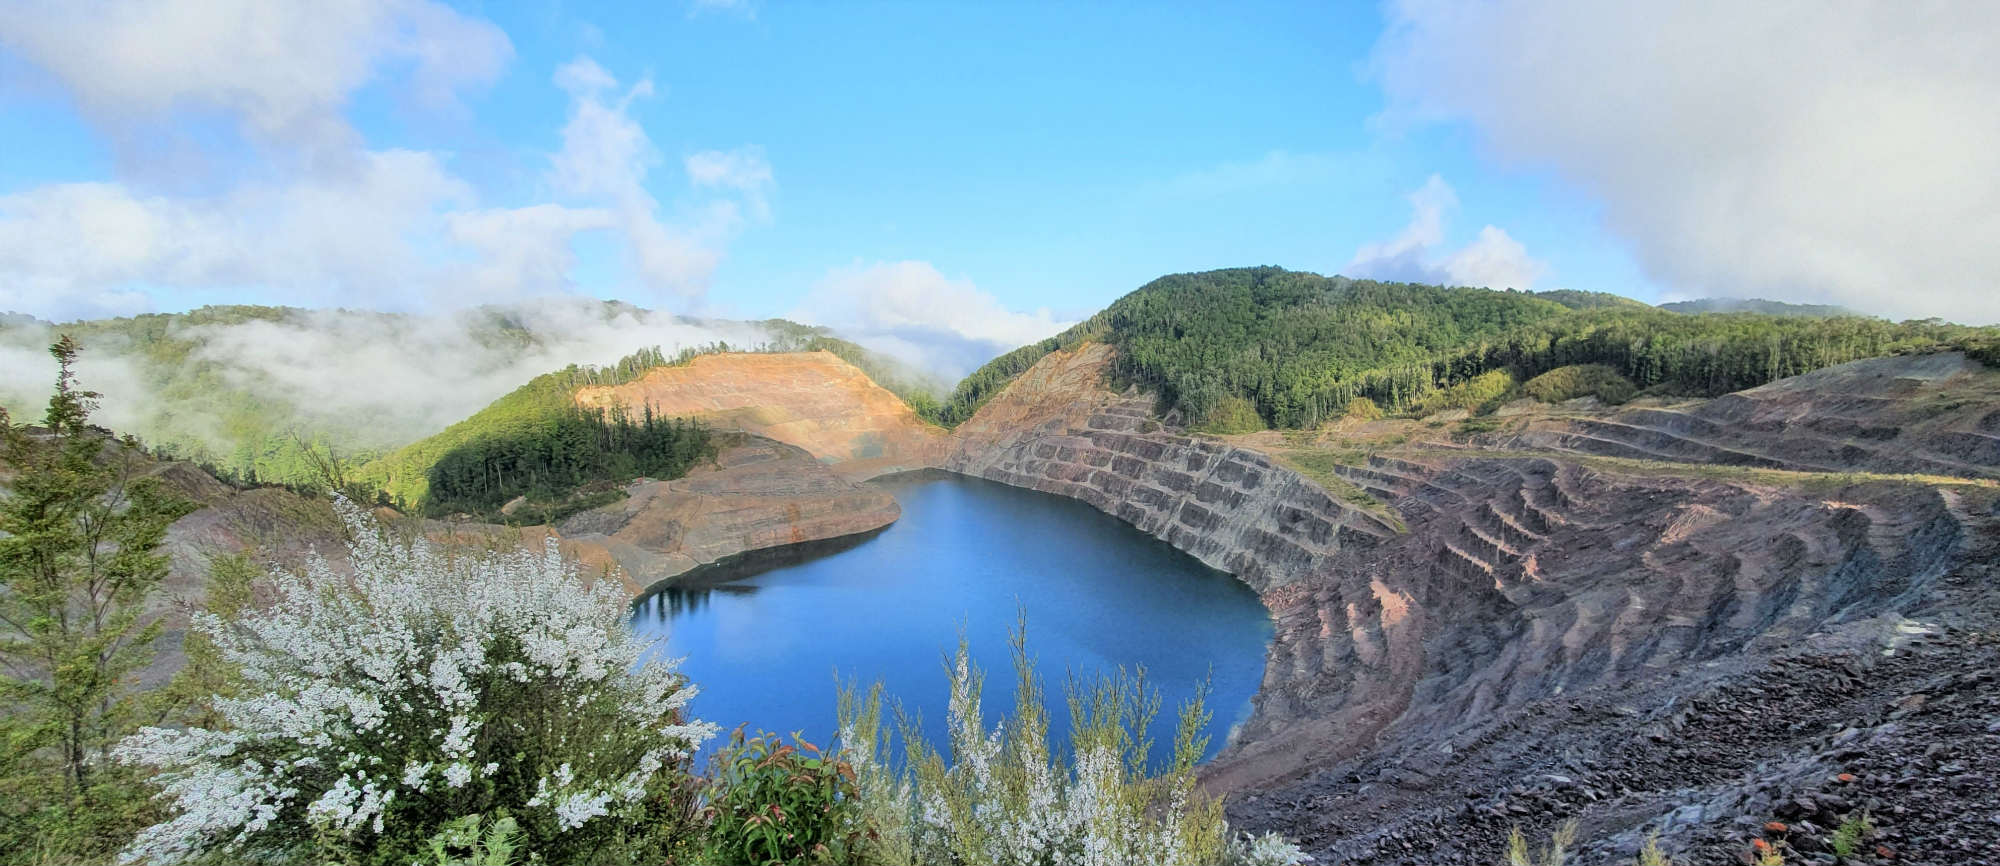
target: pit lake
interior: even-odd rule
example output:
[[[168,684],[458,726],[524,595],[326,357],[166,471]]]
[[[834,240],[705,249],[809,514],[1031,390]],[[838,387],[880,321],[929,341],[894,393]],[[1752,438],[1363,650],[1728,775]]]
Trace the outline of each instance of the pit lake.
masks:
[[[684,659],[681,669],[701,688],[691,714],[724,728],[803,733],[813,743],[828,744],[836,732],[836,679],[883,683],[886,696],[919,715],[932,746],[949,748],[945,738],[948,679],[944,664],[963,634],[974,663],[984,669],[983,712],[989,728],[1013,708],[1015,686],[1008,632],[1024,614],[1028,649],[1043,683],[1056,748],[1065,747],[1069,726],[1064,680],[1141,669],[1162,700],[1151,731],[1155,764],[1170,757],[1178,707],[1206,682],[1211,757],[1249,712],[1274,628],[1258,596],[1237,580],[1081,502],[988,481],[934,471],[890,476],[871,482],[896,496],[902,511],[899,521],[866,538],[810,546],[703,567],[635,603],[634,627],[643,635],[661,638],[660,654]]]

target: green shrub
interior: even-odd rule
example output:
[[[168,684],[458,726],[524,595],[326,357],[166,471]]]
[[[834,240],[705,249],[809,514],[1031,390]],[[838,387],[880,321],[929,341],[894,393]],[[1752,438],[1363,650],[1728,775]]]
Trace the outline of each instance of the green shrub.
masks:
[[[1344,410],[1343,414],[1345,418],[1360,420],[1376,420],[1383,417],[1383,413],[1375,401],[1366,397],[1356,397],[1349,401]]]
[[[1513,392],[1515,381],[1511,373],[1504,369],[1489,371],[1451,386],[1430,391],[1410,406],[1409,414],[1418,417],[1452,409],[1462,409],[1476,413],[1491,411]]]
[[[1462,421],[1455,428],[1456,433],[1462,435],[1472,435],[1493,432],[1500,428],[1500,422],[1490,418],[1475,418]]]
[[[1557,403],[1586,396],[1594,396],[1604,403],[1614,405],[1626,402],[1636,393],[1636,386],[1615,370],[1602,364],[1581,364],[1560,367],[1529,380],[1522,388],[1527,394],[1544,403]]]
[[[983,673],[972,664],[963,641],[949,664],[948,753],[930,746],[907,717],[899,724],[908,757],[900,766],[892,762],[891,738],[883,726],[879,684],[863,698],[852,688],[842,690],[840,748],[856,769],[862,813],[871,831],[865,860],[888,863],[1075,863],[1296,864],[1305,854],[1278,836],[1231,840],[1220,799],[1198,786],[1193,767],[1206,750],[1207,737],[1199,733],[1210,718],[1199,695],[1182,708],[1171,763],[1159,768],[1148,767],[1148,728],[1159,707],[1158,695],[1145,687],[1142,672],[1066,683],[1072,728],[1070,748],[1060,756],[1049,747],[1049,714],[1021,630],[1013,638],[1017,701],[1012,715],[988,729],[979,706]]]
[[[703,862],[759,864],[788,863],[848,863],[860,851],[864,836],[855,770],[846,762],[823,754],[819,748],[793,733],[793,744],[785,744],[775,735],[766,734],[746,739],[738,727],[727,747],[717,754],[703,817],[707,820]]]
[[[1646,841],[1639,854],[1637,861],[1638,866],[1672,866],[1672,861],[1667,855],[1659,843],[1659,836],[1657,831],[1648,836]]]
[[[502,816],[481,833],[482,816],[475,814],[464,816],[449,823],[429,840],[433,866],[510,866],[515,854],[522,846],[524,834],[512,817]]]
[[[1517,826],[1510,831],[1507,855],[1508,866],[1564,866],[1578,831],[1576,822],[1570,821],[1562,825],[1552,834],[1548,843],[1537,856],[1532,852],[1526,839]]]
[[[1969,339],[1963,342],[1961,348],[1970,358],[1983,364],[1988,367],[2000,368],[2000,337],[1988,337],[1983,339]]]
[[[1848,816],[1829,839],[1829,846],[1839,858],[1850,858],[1862,850],[1862,844],[1874,831],[1868,816],[1864,813]]]
[[[1229,395],[1221,398],[1206,414],[1197,429],[1203,432],[1227,435],[1263,431],[1267,426],[1253,404],[1245,398]]]

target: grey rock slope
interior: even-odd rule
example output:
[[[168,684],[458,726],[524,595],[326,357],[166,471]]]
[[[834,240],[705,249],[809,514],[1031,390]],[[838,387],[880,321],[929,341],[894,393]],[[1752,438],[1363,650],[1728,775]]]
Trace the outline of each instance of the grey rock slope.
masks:
[[[1892,785],[1858,777],[1843,792],[1818,790],[1845,763],[1829,731],[1879,719],[1920,665],[1883,651],[1935,654],[1947,689],[1982,691],[1972,638],[2000,620],[1977,588],[1996,532],[1996,456],[1985,451],[2000,410],[2000,376],[1953,354],[1860,362],[1709,401],[1608,411],[1524,410],[1477,436],[1411,422],[1384,423],[1303,441],[1269,435],[1228,441],[1182,434],[1142,396],[1103,388],[1111,350],[1089,344],[1047,357],[966,423],[945,468],[1084,500],[1242,579],[1260,592],[1278,627],[1253,716],[1206,776],[1229,793],[1238,825],[1283,830],[1334,862],[1493,862],[1513,826],[1546,833],[1562,820],[1579,819],[1593,857],[1629,856],[1645,833],[1663,830],[1670,848],[1732,859],[1777,811],[1801,813],[1807,829],[1768,842],[1808,852],[1848,813],[1876,802],[1893,816]],[[1881,840],[1928,847],[1980,839],[1975,814],[1955,833],[1883,825]],[[1866,729],[1884,752],[1938,750],[1895,725]],[[1782,718],[1759,714],[1761,695]],[[1287,466],[1316,465],[1314,479]],[[1891,645],[1922,634],[1915,649]]]

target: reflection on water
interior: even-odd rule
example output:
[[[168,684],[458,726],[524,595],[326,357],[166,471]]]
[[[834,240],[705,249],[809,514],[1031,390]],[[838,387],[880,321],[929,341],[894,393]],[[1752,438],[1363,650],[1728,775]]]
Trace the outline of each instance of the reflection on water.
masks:
[[[692,588],[666,587],[641,600],[636,607],[637,614],[661,621],[669,621],[683,614],[694,614],[708,606],[710,595],[719,593],[726,595],[751,595],[761,590],[759,586],[744,584],[724,584]]]
[[[1239,582],[1080,502],[956,475],[924,473],[877,480],[902,504],[902,519],[876,534],[727,561],[698,570],[635,603],[634,629],[665,639],[660,652],[685,659],[683,669],[702,690],[692,706],[696,716],[725,726],[804,733],[817,742],[829,742],[834,727],[835,677],[883,682],[889,695],[905,702],[934,743],[943,743],[947,684],[941,661],[963,635],[976,662],[989,672],[984,695],[989,720],[999,717],[1014,701],[1006,634],[1022,612],[1051,706],[1052,733],[1060,743],[1068,737],[1062,685],[1066,677],[1142,667],[1163,700],[1152,734],[1156,760],[1170,752],[1175,709],[1206,679],[1211,684],[1211,754],[1246,714],[1260,678],[1273,626],[1256,595]]]

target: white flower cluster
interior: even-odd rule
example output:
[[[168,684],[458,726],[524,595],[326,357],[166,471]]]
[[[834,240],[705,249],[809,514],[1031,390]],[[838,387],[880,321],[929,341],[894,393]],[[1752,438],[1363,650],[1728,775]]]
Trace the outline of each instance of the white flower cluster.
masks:
[[[276,602],[234,623],[198,616],[195,626],[213,638],[244,678],[243,696],[214,702],[228,725],[221,731],[146,728],[116,749],[120,760],[155,767],[176,815],[139,836],[123,857],[128,862],[173,862],[205,850],[239,846],[275,825],[294,820],[317,836],[381,832],[384,816],[401,799],[450,796],[506,773],[535,781],[527,809],[545,809],[561,829],[573,829],[642,799],[649,779],[715,732],[714,725],[682,719],[680,710],[696,692],[676,674],[674,661],[648,661],[649,647],[627,627],[627,600],[612,580],[588,587],[551,540],[540,553],[475,555],[422,541],[393,541],[353,505],[341,499],[334,505],[352,531],[350,576],[315,555],[301,573],[274,572]],[[579,754],[624,754],[624,760],[580,775],[570,767],[512,766],[524,737],[557,742]]]

